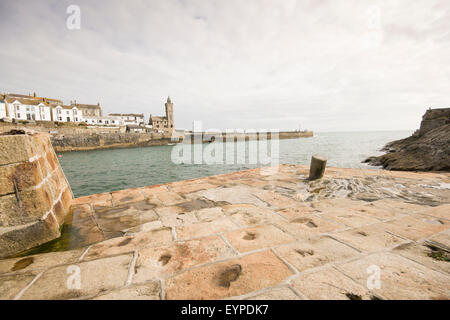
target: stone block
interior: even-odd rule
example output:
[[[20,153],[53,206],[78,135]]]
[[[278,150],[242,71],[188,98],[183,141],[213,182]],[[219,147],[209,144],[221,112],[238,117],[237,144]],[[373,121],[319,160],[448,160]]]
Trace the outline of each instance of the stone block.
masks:
[[[267,287],[274,286],[293,274],[284,263],[280,260],[270,251],[265,251],[248,255],[241,258],[188,270],[171,278],[166,281],[166,299],[220,299],[234,296],[238,296],[262,289]]]
[[[361,259],[344,264],[338,267],[344,273],[362,285],[366,285],[368,277],[367,269],[371,266],[376,266],[380,268],[380,288],[374,288],[373,292],[381,295],[389,299],[397,299],[401,300],[406,299],[420,300],[425,299],[448,299],[450,296],[450,277],[439,272],[430,269],[404,258],[388,253],[377,253]]]
[[[278,245],[295,241],[295,238],[272,225],[267,225],[251,228],[242,229],[225,233],[224,236],[233,247],[238,251],[242,253],[268,247],[272,247]]]
[[[379,222],[379,220],[372,217],[366,215],[358,214],[358,211],[351,209],[337,208],[335,209],[330,209],[325,212],[322,212],[320,216],[328,219],[336,221],[344,225],[351,227],[358,227],[366,225],[373,224]]]
[[[46,213],[52,209],[53,200],[49,188],[44,183],[37,189],[31,189],[19,192],[17,196],[14,194],[1,197],[0,208],[0,221],[4,227],[21,225],[36,221],[42,217]]]
[[[35,278],[36,274],[32,273],[24,273],[26,274],[12,275],[6,275],[0,276],[0,300],[11,300],[24,288]]]
[[[28,135],[2,135],[0,138],[0,165],[4,165],[17,163],[22,162],[28,162],[30,158],[34,156],[30,146],[30,141]]]
[[[275,223],[279,221],[284,221],[283,218],[270,209],[266,208],[261,208],[251,204],[237,204],[233,205],[228,205],[223,207],[224,212],[229,215],[232,219],[234,221],[241,226],[249,226],[270,223]]]
[[[256,295],[251,296],[245,299],[246,300],[302,300],[295,292],[285,285],[284,287],[279,287],[268,289]]]
[[[345,260],[356,256],[360,253],[356,250],[329,237],[324,236],[324,237],[315,238],[301,241],[286,245],[279,246],[275,250],[278,254],[296,268],[300,272],[330,263]]]
[[[70,207],[72,203],[73,197],[72,192],[69,186],[67,186],[64,190],[61,195],[61,201],[66,211],[69,210]]]
[[[374,299],[374,297],[365,286],[359,284],[342,273],[332,267],[328,267],[312,273],[307,273],[299,275],[292,283],[293,288],[294,288],[309,299],[316,300],[367,300]]]
[[[29,288],[25,291],[21,298],[22,300],[33,299],[38,299],[61,300],[97,295],[103,291],[115,289],[125,285],[128,275],[130,263],[133,255],[129,254],[70,265],[56,267],[44,272],[40,278]],[[75,286],[67,286],[74,283],[68,278],[75,274],[77,268],[79,268],[80,282],[80,289]]]
[[[362,251],[372,252],[394,247],[400,244],[408,242],[406,240],[385,231],[381,224],[375,225],[367,226],[345,231],[341,232],[335,233],[331,236],[349,245]]]
[[[26,162],[13,165],[4,166],[0,167],[0,195],[3,195],[16,192],[16,190],[19,191],[31,188],[37,185],[41,182],[43,178],[40,169],[38,161],[31,162]]]
[[[307,218],[296,218],[288,222],[279,222],[275,223],[276,226],[300,239],[305,239],[309,237],[326,233],[334,232],[345,229],[346,226],[336,222],[330,221],[316,216],[312,216]]]
[[[133,202],[142,201],[144,200],[144,196],[140,189],[126,189],[128,190],[124,190],[116,191],[112,192],[112,197],[114,205],[115,206],[121,205],[127,203]]]
[[[434,234],[445,230],[450,228],[450,221],[445,219],[441,219],[423,215],[417,214],[416,215],[404,217],[397,220],[386,222],[382,224],[384,229],[393,233],[412,240],[416,241],[430,236]]]
[[[59,225],[53,215],[49,214],[45,220],[41,220],[24,225],[0,229],[0,258],[4,258],[16,253],[29,249],[59,237],[60,236]]]
[[[210,235],[222,232],[231,230],[237,228],[229,218],[223,218],[215,221],[199,223],[178,227],[176,228],[177,240],[186,240]]]
[[[0,274],[9,273],[21,273],[33,271],[41,271],[54,266],[72,263],[75,263],[81,255],[84,249],[75,250],[60,252],[53,252],[42,254],[9,259],[4,260],[0,260]]]
[[[177,193],[182,193],[182,194],[195,192],[201,190],[216,188],[216,186],[212,184],[208,183],[198,183],[192,182],[194,183],[186,183],[188,182],[181,184],[173,186],[171,186],[171,190]]]
[[[152,281],[144,284],[130,286],[119,289],[94,297],[93,300],[161,300],[161,288],[160,283],[156,281]]]
[[[135,273],[133,277],[133,282],[138,283],[147,281],[156,278],[169,276],[173,274],[192,267],[203,264],[232,257],[234,254],[231,248],[228,247],[223,240],[218,237],[209,237],[200,239],[174,243],[168,246],[160,247],[146,248],[139,251],[139,255],[135,267]]]
[[[173,241],[170,227],[153,230],[149,232],[136,234],[135,236],[117,237],[96,244],[92,246],[84,258],[84,260],[90,260],[98,258],[132,252],[137,249],[166,245]]]
[[[99,206],[110,207],[112,206],[112,201],[111,203],[112,198],[111,193],[99,193],[101,194],[96,194],[88,196],[85,196],[74,199],[72,203],[73,205],[84,204],[91,204],[95,206]]]
[[[412,242],[410,243],[402,244],[395,248],[394,248],[392,252],[403,256],[415,261],[432,269],[441,270],[445,272],[450,274],[450,253],[426,245],[426,243],[420,243]]]

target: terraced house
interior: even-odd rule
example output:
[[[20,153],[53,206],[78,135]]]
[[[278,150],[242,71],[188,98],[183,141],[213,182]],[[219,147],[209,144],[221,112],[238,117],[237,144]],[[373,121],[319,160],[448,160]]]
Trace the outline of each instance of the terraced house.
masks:
[[[0,94],[0,119],[4,119],[30,121],[45,121],[85,123],[92,125],[109,125],[118,126],[123,125],[123,121],[119,119],[111,117],[103,117],[102,110],[100,104],[80,104],[75,101],[71,101],[69,105],[65,105],[62,100],[42,97],[38,97],[36,93],[27,95],[10,93]]]

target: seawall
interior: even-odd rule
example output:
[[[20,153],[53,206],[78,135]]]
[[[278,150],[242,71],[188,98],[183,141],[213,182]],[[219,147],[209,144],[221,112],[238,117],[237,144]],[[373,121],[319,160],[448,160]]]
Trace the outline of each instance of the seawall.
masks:
[[[166,145],[171,142],[171,139],[165,135],[154,133],[93,133],[89,134],[75,134],[53,135],[51,139],[54,148],[56,152],[77,151],[82,151],[100,149],[120,148],[139,147],[144,147],[162,145]]]

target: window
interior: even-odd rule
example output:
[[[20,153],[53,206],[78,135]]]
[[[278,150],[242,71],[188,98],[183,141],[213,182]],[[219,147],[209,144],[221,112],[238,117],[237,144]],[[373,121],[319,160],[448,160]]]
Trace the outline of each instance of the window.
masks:
[[[74,121],[77,122],[78,122],[78,118],[76,116]]]
[[[58,115],[61,114],[61,109],[57,109],[57,113]]]
[[[57,120],[62,121],[62,117],[61,116],[57,118],[59,119]]]
[[[21,113],[17,113],[17,118],[20,118],[21,117],[20,114]]]

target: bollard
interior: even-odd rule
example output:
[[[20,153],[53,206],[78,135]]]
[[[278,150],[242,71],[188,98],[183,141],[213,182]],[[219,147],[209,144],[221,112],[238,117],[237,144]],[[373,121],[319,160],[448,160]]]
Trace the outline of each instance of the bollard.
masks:
[[[309,180],[314,180],[322,178],[324,174],[327,161],[328,160],[324,157],[319,156],[317,155],[313,155],[311,159],[310,169],[309,176]]]

